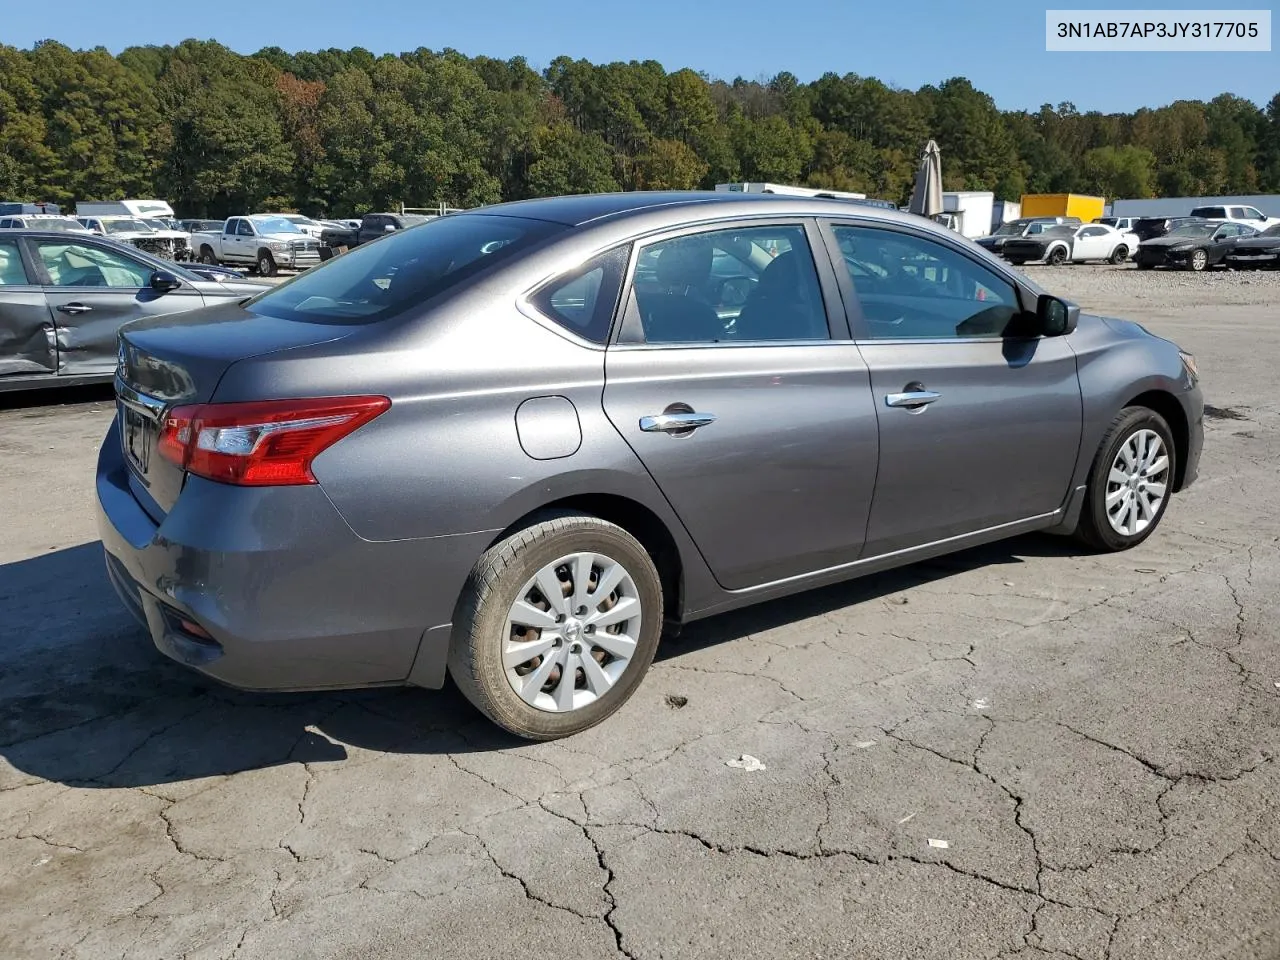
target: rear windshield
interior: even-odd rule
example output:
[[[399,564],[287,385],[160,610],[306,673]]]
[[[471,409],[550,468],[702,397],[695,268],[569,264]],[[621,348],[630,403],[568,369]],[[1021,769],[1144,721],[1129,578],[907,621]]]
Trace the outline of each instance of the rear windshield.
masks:
[[[441,217],[369,242],[312,269],[253,299],[247,307],[254,312],[284,319],[335,319],[372,322],[391,317],[462,282],[485,267],[511,257],[547,237],[567,229],[563,225],[512,217],[473,214]]]

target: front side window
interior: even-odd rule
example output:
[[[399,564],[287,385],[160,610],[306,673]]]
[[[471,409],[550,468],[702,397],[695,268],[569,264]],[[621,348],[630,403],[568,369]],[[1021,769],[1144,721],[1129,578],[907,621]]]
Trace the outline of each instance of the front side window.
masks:
[[[947,246],[917,235],[873,227],[837,226],[833,228],[865,322],[864,336],[876,339],[930,339],[1013,335],[1012,323],[1021,313],[1015,287],[997,274]]]
[[[254,236],[254,231],[250,222],[246,220],[239,220],[236,224],[236,228],[235,232],[237,236],[245,236],[250,237]]]
[[[373,322],[399,314],[461,283],[487,267],[503,261],[566,229],[563,225],[514,217],[480,214],[461,214],[437,219],[411,230],[397,231],[378,242],[360,246],[311,269],[253,299],[246,307],[254,313],[301,321],[329,320]]]
[[[25,285],[29,283],[17,243],[12,240],[0,240],[0,286]]]
[[[540,312],[561,326],[583,338],[601,344],[606,343],[629,257],[630,246],[622,246],[595,257],[580,267],[546,284],[529,297],[530,301]]]
[[[47,240],[35,242],[38,255],[54,286],[73,287],[140,288],[148,285],[153,271],[143,264],[115,252],[84,244]]]
[[[638,257],[628,314],[622,337],[624,342],[659,344],[816,340],[829,338],[826,314],[815,263],[803,225],[791,224],[705,231],[644,246]]]

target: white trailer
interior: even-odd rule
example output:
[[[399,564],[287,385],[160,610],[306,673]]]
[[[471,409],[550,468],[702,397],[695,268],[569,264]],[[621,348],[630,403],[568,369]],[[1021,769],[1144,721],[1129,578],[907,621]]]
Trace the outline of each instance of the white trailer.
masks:
[[[1268,217],[1280,217],[1280,194],[1266,195],[1181,197],[1146,199],[1117,199],[1112,202],[1109,216],[1118,217],[1173,217],[1189,215],[1193,208],[1204,206],[1253,206]]]
[[[153,199],[130,199],[115,201],[99,201],[77,202],[76,207],[76,217],[126,216],[144,220],[155,218],[172,219],[175,215],[172,207],[165,201]]]
[[[989,191],[962,191],[958,192],[943,192],[942,196],[944,213],[951,214],[951,227],[970,239],[991,235],[992,229],[994,194]]]
[[[757,182],[717,184],[714,190],[718,192],[764,193],[794,196],[817,197],[852,200],[866,200],[866,195],[862,193],[838,191],[818,188],[812,188]]]
[[[1021,218],[1021,205],[1018,201],[996,200],[993,205],[993,209],[991,229],[993,233],[1003,224]]]

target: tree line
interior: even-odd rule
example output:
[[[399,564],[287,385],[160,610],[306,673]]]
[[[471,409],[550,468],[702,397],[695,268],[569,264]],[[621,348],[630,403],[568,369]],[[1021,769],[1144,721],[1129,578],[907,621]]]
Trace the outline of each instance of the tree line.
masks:
[[[0,45],[0,199],[63,202],[131,197],[165,197],[182,215],[219,217],[269,208],[338,216],[397,206],[471,206],[532,196],[637,189],[688,189],[732,181],[763,181],[857,191],[901,203],[909,197],[920,149],[931,136],[941,145],[946,189],[988,190],[1013,201],[1025,192],[1083,192],[1112,198],[1280,192],[1280,93],[1263,108],[1232,94],[1127,113],[1080,112],[1069,101],[1029,111],[1004,111],[963,77],[909,91],[853,74],[828,73],[806,85],[787,72],[766,80],[718,80],[685,68],[668,73],[657,61],[599,64],[559,57],[540,73],[519,57],[507,61],[425,49],[382,57],[360,48],[291,53],[272,47],[245,57],[211,41],[189,40],[175,46],[132,47],[115,56],[104,49],[74,50],[50,40],[26,50]]]

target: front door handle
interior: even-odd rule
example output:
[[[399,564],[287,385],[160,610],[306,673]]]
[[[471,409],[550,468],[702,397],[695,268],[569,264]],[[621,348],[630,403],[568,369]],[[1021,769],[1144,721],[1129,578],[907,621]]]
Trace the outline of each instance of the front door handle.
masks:
[[[713,414],[688,411],[678,411],[658,415],[641,417],[639,421],[640,429],[645,432],[683,433],[708,425],[716,421],[717,417]]]
[[[77,302],[71,302],[65,304],[59,305],[56,309],[61,312],[69,314],[79,314],[91,311],[93,307]]]
[[[941,393],[925,390],[915,390],[901,393],[888,394],[885,398],[886,404],[891,407],[922,407],[941,398]]]

